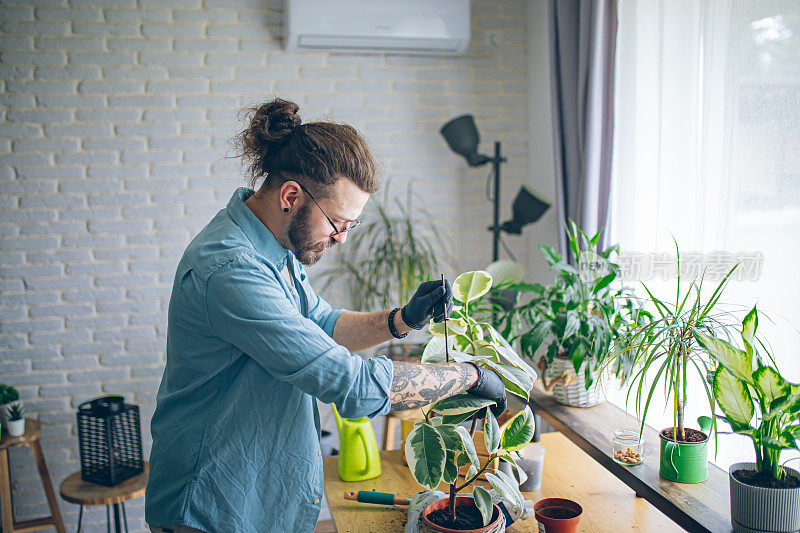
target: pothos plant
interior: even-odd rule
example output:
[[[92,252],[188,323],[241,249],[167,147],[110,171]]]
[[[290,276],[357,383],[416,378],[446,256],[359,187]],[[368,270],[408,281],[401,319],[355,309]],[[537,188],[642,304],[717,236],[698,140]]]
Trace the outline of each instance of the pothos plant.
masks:
[[[800,440],[800,384],[793,384],[784,379],[778,371],[774,359],[763,343],[757,341],[756,332],[758,321],[758,310],[754,307],[743,319],[741,333],[744,349],[740,349],[727,342],[699,329],[693,329],[694,336],[700,346],[708,352],[718,364],[713,375],[714,399],[725,416],[715,415],[729,423],[734,432],[746,435],[754,442],[756,460],[756,471],[777,481],[783,481],[787,475],[780,462],[781,451],[798,447]],[[757,348],[759,344],[769,359],[764,361]],[[756,414],[755,405],[759,408]]]
[[[512,284],[509,289],[532,296],[529,301],[510,310],[502,315],[502,333],[509,340],[519,340],[521,354],[536,361],[539,348],[546,343],[548,347],[544,356],[547,365],[552,364],[555,356],[566,357],[572,362],[576,375],[583,368],[586,389],[592,385],[595,373],[606,366],[609,359],[612,342],[623,335],[626,327],[638,319],[639,304],[629,290],[612,286],[619,276],[620,268],[611,258],[618,248],[615,244],[595,254],[602,230],[590,237],[570,220],[567,230],[569,248],[576,262],[572,265],[550,246],[540,243],[538,246],[551,269],[557,273],[553,284],[523,283]],[[624,358],[616,358],[612,372],[622,378],[631,368]]]
[[[455,519],[455,499],[458,492],[471,485],[483,473],[496,458],[502,458],[517,467],[511,452],[524,448],[534,435],[534,418],[528,406],[501,427],[488,407],[494,403],[490,400],[476,397],[463,393],[438,401],[423,411],[425,418],[416,422],[406,440],[405,453],[410,470],[416,481],[428,490],[433,490],[443,481],[449,484],[449,511],[451,518]],[[492,277],[484,271],[471,271],[458,276],[453,285],[454,305],[453,318],[447,321],[447,335],[444,322],[430,324],[429,329],[433,336],[426,346],[422,356],[422,363],[441,363],[449,359],[458,362],[472,362],[482,367],[494,370],[502,379],[508,392],[519,396],[527,401],[537,374],[522,359],[490,323],[477,321],[469,311],[489,290],[492,284]],[[522,496],[515,481],[499,470],[486,473],[486,477],[493,488],[504,497],[521,505]],[[485,408],[484,439],[489,456],[484,464],[480,463],[473,441],[479,411]],[[473,486],[473,498],[486,526],[492,517],[492,501],[487,490],[479,486]],[[470,465],[463,482],[458,484],[459,469]],[[470,419],[472,423],[469,431],[459,424]]]

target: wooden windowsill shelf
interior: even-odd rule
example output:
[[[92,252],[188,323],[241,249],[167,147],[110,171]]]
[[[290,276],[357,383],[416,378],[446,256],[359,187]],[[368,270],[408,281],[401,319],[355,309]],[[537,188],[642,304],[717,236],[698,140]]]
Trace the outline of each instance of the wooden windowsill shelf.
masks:
[[[730,515],[729,484],[727,472],[712,463],[708,465],[709,477],[705,482],[696,484],[673,483],[659,476],[659,438],[657,430],[644,426],[645,455],[643,463],[635,466],[622,466],[611,458],[612,437],[614,430],[632,426],[638,424],[633,417],[621,409],[607,402],[591,408],[578,408],[561,405],[554,400],[551,394],[543,392],[537,385],[531,393],[530,405],[534,412],[582,449],[607,470],[683,528],[690,531],[731,532]]]

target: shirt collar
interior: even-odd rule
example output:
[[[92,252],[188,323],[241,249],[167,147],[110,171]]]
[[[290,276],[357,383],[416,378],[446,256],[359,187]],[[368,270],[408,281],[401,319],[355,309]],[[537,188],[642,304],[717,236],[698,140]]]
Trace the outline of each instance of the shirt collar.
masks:
[[[250,241],[257,252],[275,264],[277,270],[282,270],[288,260],[293,254],[282,246],[271,232],[244,203],[255,192],[251,189],[239,186],[233,194],[226,208],[232,219]]]

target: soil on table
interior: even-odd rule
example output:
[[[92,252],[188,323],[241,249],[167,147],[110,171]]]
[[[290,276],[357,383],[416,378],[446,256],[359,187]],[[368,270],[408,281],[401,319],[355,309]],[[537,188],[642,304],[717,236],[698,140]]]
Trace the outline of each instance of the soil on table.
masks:
[[[689,428],[684,428],[685,435],[685,439],[678,439],[677,442],[682,443],[697,443],[706,441],[709,437],[701,431]],[[659,434],[669,441],[674,441],[674,436],[675,428],[665,428]]]
[[[800,479],[790,474],[785,475],[783,479],[779,480],[774,479],[768,472],[762,472],[760,473],[755,470],[747,469],[740,469],[733,472],[733,477],[737,479],[738,481],[747,485],[760,487],[781,489],[786,488],[800,488]]]
[[[481,513],[476,506],[470,504],[466,506],[460,506],[456,507],[456,520],[452,522],[448,507],[434,511],[427,515],[428,520],[437,525],[443,527],[456,530],[467,530],[478,529],[484,527]],[[493,522],[497,517],[496,510],[489,523]]]

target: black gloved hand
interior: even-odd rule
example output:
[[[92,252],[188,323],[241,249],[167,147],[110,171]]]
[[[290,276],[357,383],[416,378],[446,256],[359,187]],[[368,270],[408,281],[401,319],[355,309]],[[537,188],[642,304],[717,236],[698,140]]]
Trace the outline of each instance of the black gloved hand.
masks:
[[[490,399],[495,401],[495,405],[489,407],[496,418],[500,416],[505,410],[507,406],[506,392],[504,383],[497,373],[493,370],[480,367],[477,364],[469,362],[477,369],[479,375],[478,380],[475,385],[466,391],[469,394],[479,397]],[[478,412],[478,418],[485,418],[485,408]]]
[[[423,282],[407,304],[401,309],[401,318],[408,326],[418,330],[423,328],[432,316],[437,323],[443,321],[445,314],[444,307],[446,301],[448,317],[452,310],[453,304],[452,288],[448,280],[446,280],[443,288],[441,281],[433,281]]]

